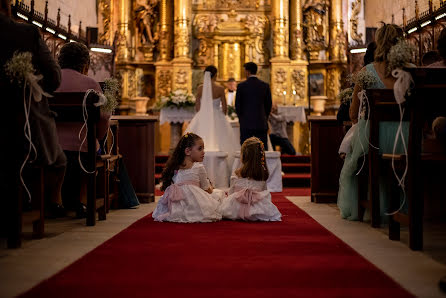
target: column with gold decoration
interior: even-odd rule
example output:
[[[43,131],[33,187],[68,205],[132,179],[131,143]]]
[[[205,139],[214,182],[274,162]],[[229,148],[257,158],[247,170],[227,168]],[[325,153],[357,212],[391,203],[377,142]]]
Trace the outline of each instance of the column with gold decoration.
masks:
[[[289,50],[289,9],[288,0],[272,0],[272,18],[273,40],[273,56],[270,61],[271,63],[271,89],[273,101],[279,104],[286,104],[290,103],[289,98],[290,93],[289,84],[289,69],[290,65]]]
[[[174,7],[174,48],[173,71],[173,89],[185,89],[191,92],[192,82],[192,70],[191,47],[191,19],[192,13],[191,4],[191,0],[175,0]]]

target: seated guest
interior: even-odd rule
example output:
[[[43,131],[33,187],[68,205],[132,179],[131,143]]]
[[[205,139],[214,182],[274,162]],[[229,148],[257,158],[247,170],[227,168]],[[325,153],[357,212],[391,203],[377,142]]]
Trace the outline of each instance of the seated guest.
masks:
[[[437,48],[440,58],[438,61],[431,64],[427,67],[437,67],[441,68],[446,67],[446,28],[444,28],[441,32],[437,42]]]
[[[23,136],[24,123],[23,88],[16,83],[10,83],[10,78],[6,76],[4,65],[13,57],[16,51],[21,53],[28,52],[32,53],[32,62],[35,73],[44,76],[38,83],[45,92],[52,92],[60,85],[60,69],[40,34],[39,29],[35,25],[14,22],[11,16],[11,0],[0,0],[0,39],[2,43],[0,50],[0,84],[2,109],[6,112],[2,114],[0,126],[2,130],[1,136],[4,141],[0,147],[0,163],[2,167],[0,174],[0,185],[6,206],[0,214],[0,222],[8,218],[11,208],[7,205],[16,203],[13,199],[18,197],[18,183],[20,167],[27,153],[28,143]],[[32,141],[36,148],[37,154],[35,164],[44,167],[44,186],[46,205],[46,213],[50,212],[54,216],[64,215],[61,197],[61,187],[65,170],[66,160],[58,140],[54,119],[49,109],[47,98],[43,96],[40,102],[31,99],[29,117]],[[25,147],[26,151],[17,150]],[[34,159],[32,154],[30,159]]]
[[[432,64],[437,62],[442,61],[441,57],[437,51],[429,51],[424,54],[422,58],[422,66],[428,66]]]
[[[357,82],[354,89],[352,102],[350,108],[350,116],[352,123],[356,125],[350,129],[352,134],[350,146],[352,150],[346,153],[343,167],[340,174],[339,184],[338,199],[337,203],[341,213],[341,217],[350,220],[358,220],[358,161],[363,155],[368,153],[368,130],[366,129],[367,121],[363,111],[359,111],[360,105],[360,101],[358,94],[362,89],[364,83],[364,88],[383,89],[393,89],[396,80],[391,74],[392,69],[389,68],[388,55],[392,47],[398,43],[403,37],[403,30],[395,24],[385,24],[375,32],[375,40],[377,46],[374,55],[374,62],[367,65],[361,70],[363,77],[369,78],[361,84]],[[392,153],[396,134],[398,129],[399,123],[395,122],[382,122],[379,129],[380,141],[377,145],[382,153]],[[387,212],[385,192],[380,195],[380,211],[383,216],[386,210]],[[408,134],[408,123],[403,122],[403,132],[406,137]],[[402,153],[403,149],[400,141],[394,153]]]
[[[277,103],[272,105],[271,113],[268,118],[270,126],[270,137],[271,143],[273,147],[280,146],[282,154],[286,154],[295,155],[296,153],[295,149],[289,140],[287,135],[286,128],[286,121],[283,115],[278,112]]]
[[[439,56],[439,60],[437,62],[433,63],[428,66],[430,68],[446,68],[446,27],[441,32],[437,42],[437,48]],[[441,143],[446,144],[446,117],[437,117],[432,124],[432,130],[436,139],[440,141]]]
[[[60,143],[67,157],[67,171],[65,177],[65,182],[63,188],[63,198],[76,209],[78,218],[86,215],[85,211],[87,188],[87,176],[80,167],[78,159],[78,152],[81,151],[81,160],[85,160],[87,150],[87,142],[85,142],[80,149],[81,141],[85,136],[85,131],[79,140],[78,134],[82,126],[82,123],[58,123],[57,128]],[[102,93],[99,83],[87,76],[90,63],[90,57],[88,48],[83,43],[71,42],[64,45],[61,49],[58,60],[61,68],[61,85],[55,92],[86,92],[89,88]],[[100,140],[105,136],[109,126],[109,122],[110,114],[101,111],[100,120],[97,126],[97,136]],[[97,140],[97,149],[99,149],[99,143]]]

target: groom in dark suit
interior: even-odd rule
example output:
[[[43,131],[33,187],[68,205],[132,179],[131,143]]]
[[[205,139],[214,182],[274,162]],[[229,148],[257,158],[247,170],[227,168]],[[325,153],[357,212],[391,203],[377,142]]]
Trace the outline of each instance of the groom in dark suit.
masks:
[[[264,144],[267,150],[267,143],[268,120],[272,105],[270,85],[258,79],[256,75],[257,71],[257,65],[252,62],[244,63],[245,74],[247,79],[239,84],[238,84],[237,89],[235,105],[240,125],[240,142],[242,145],[244,141],[250,137],[254,136],[259,138]]]

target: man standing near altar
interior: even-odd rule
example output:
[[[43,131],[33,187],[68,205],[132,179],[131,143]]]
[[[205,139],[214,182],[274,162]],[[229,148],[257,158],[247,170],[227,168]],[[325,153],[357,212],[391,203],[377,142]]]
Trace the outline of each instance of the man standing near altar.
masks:
[[[258,79],[256,75],[257,71],[257,66],[254,62],[249,62],[244,64],[246,80],[238,84],[235,103],[236,111],[239,119],[240,127],[240,143],[242,144],[247,139],[253,136],[258,137],[264,144],[267,150],[268,144],[267,140],[268,120],[272,105],[272,98],[269,84],[266,83]]]
[[[229,79],[226,85],[227,86],[226,93],[227,105],[232,106],[234,106],[236,95],[237,84],[234,78],[229,78]]]

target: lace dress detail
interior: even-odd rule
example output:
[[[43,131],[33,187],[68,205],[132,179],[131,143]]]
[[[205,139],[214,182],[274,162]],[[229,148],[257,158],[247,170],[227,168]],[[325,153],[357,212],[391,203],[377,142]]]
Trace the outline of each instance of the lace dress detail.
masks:
[[[271,202],[271,194],[266,188],[266,182],[232,176],[231,179],[231,185],[228,197],[224,199],[219,209],[219,211],[222,215],[225,218],[234,220],[239,219],[250,221],[281,221],[281,214],[275,205]]]
[[[211,194],[205,191],[209,189],[210,185],[205,168],[201,163],[194,163],[193,167],[189,169],[180,169],[173,177],[173,184],[167,188],[164,194],[160,199],[152,215],[155,221],[163,221],[187,223],[198,222],[209,222],[216,221],[221,219],[221,215],[217,210],[220,203],[225,193],[217,189]]]

